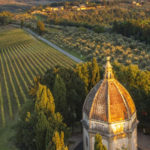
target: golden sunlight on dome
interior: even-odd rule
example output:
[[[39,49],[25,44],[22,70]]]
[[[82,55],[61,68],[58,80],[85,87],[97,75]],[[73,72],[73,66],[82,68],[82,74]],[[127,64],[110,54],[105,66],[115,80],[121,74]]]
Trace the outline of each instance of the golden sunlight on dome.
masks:
[[[105,68],[104,80],[98,82],[91,90],[87,96],[83,107],[83,112],[85,112],[89,119],[100,120],[106,122],[110,122],[108,123],[126,120],[131,118],[134,113],[136,112],[134,103],[130,95],[126,89],[115,79],[110,61],[110,57],[107,57],[107,62]],[[116,130],[119,128],[120,128],[121,131],[121,127],[114,127],[114,130],[117,128]]]
[[[117,124],[112,124],[111,126],[114,134],[115,133],[119,133],[124,131],[124,127],[123,123],[119,123]]]

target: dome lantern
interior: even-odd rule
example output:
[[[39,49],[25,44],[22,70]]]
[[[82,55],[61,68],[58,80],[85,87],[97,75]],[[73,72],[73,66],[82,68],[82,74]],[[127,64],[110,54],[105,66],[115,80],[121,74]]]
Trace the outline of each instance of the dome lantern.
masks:
[[[110,61],[110,57],[107,57],[106,61],[107,59],[107,62],[105,68],[105,73],[104,78],[107,79],[113,79],[114,77],[111,64]]]

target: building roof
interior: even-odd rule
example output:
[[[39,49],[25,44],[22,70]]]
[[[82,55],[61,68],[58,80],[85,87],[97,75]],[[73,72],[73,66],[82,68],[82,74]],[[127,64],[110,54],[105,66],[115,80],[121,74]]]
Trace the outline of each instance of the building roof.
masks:
[[[110,122],[122,121],[128,119],[132,118],[131,117],[135,112],[136,111],[134,103],[130,95],[126,89],[115,79],[113,74],[112,67],[110,63],[110,59],[108,56],[107,61],[105,68],[104,80],[98,82],[91,90],[87,96],[83,107],[83,113],[84,111],[87,115],[89,119],[99,120],[102,121],[112,123]]]

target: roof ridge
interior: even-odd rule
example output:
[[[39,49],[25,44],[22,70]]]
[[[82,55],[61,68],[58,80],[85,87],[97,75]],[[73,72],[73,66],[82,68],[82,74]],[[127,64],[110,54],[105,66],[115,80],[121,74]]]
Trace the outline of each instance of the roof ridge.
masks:
[[[126,100],[123,95],[119,88],[118,89],[118,85],[115,83],[119,81],[115,80],[114,79],[114,84],[116,87],[121,96],[126,108],[128,116],[129,119],[131,116],[129,109],[129,107]]]
[[[97,96],[99,92],[102,88],[103,86],[101,85],[103,85],[105,80],[103,80],[98,89],[93,100],[93,102],[91,106],[90,114],[89,115],[89,120],[91,118],[91,114],[93,111],[93,107],[94,103],[96,100]]]
[[[109,84],[107,79],[108,88],[107,89],[107,105],[108,103],[107,110],[108,120],[109,124],[111,122],[110,117],[110,102],[109,89]]]

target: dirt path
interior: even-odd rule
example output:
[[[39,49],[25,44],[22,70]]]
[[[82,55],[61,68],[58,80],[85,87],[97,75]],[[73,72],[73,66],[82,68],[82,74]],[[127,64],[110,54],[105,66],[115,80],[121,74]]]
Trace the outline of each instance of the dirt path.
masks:
[[[72,55],[67,52],[61,48],[57,46],[51,42],[40,36],[34,32],[27,28],[24,28],[25,32],[26,31],[38,39],[42,41],[55,49],[67,56],[73,60],[78,63],[83,62],[83,61]]]

